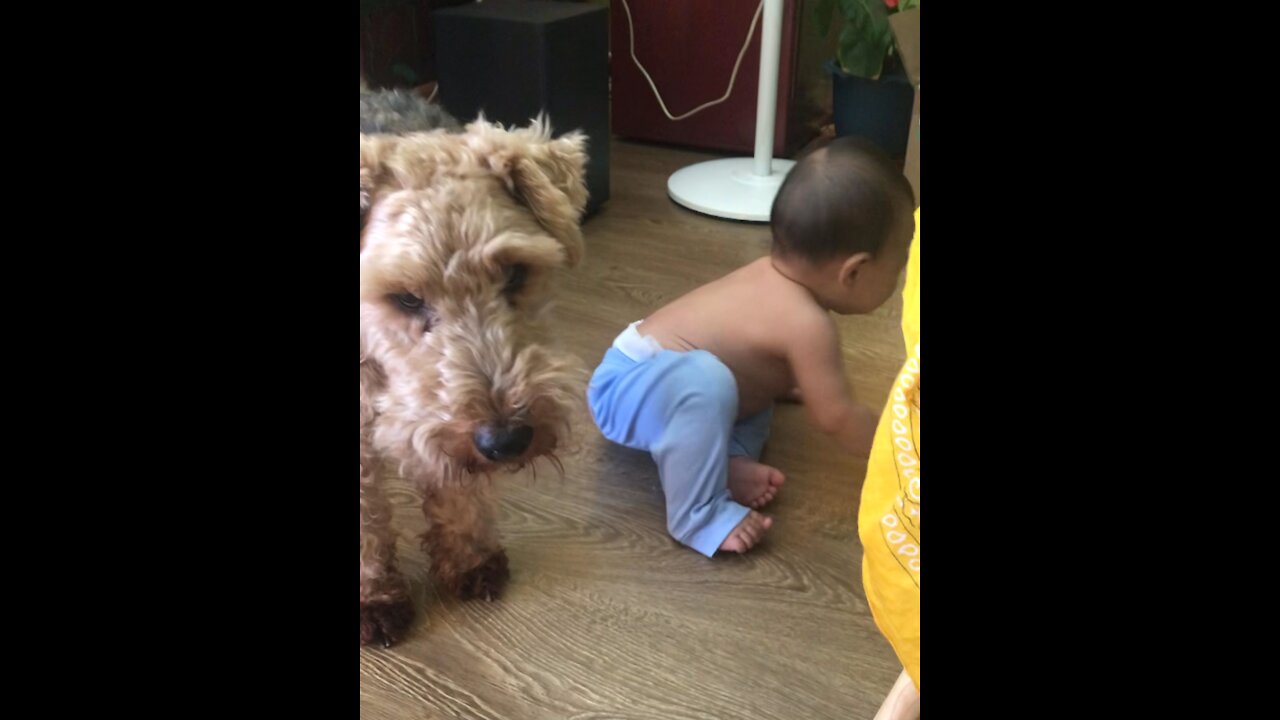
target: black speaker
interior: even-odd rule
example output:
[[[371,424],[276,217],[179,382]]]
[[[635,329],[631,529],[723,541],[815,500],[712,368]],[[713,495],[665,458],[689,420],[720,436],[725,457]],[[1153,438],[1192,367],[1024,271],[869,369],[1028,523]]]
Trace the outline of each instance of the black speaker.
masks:
[[[593,214],[610,196],[609,154],[608,43],[608,8],[584,3],[520,0],[488,0],[433,13],[440,100],[447,110],[465,124],[483,110],[486,118],[508,125],[524,125],[540,112],[545,111],[557,136],[578,128],[588,135],[588,165],[585,178],[590,195],[586,214]]]

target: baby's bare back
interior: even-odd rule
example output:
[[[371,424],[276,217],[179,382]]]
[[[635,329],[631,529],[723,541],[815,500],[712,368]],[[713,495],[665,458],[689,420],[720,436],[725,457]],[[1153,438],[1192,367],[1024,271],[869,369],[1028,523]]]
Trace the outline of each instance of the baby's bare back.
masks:
[[[805,289],[779,274],[766,256],[724,277],[696,289],[654,312],[638,327],[639,333],[652,337],[666,349],[681,351],[700,349],[713,353],[733,372],[738,385],[740,418],[759,413],[795,387],[795,380],[786,357],[785,329],[799,317],[816,312],[825,313]]]

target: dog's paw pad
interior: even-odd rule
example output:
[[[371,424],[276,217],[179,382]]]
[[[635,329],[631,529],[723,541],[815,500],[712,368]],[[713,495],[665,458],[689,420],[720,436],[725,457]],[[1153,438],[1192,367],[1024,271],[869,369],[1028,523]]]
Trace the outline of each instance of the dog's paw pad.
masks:
[[[510,576],[508,565],[508,560],[505,550],[500,550],[488,558],[484,563],[463,574],[458,583],[457,595],[461,599],[465,600],[477,598],[492,600],[498,597],[505,586]]]
[[[361,604],[360,619],[361,645],[381,644],[385,648],[403,639],[412,621],[414,612],[412,603],[408,597],[390,601],[375,601]]]

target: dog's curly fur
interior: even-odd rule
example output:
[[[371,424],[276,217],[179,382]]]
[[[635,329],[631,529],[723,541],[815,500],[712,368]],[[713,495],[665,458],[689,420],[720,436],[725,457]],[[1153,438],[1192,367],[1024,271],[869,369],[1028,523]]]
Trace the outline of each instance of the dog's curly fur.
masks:
[[[576,360],[551,348],[546,329],[549,284],[557,268],[575,266],[584,252],[579,224],[587,200],[585,138],[576,132],[554,140],[541,119],[526,128],[506,130],[481,118],[460,132],[360,135],[362,233],[360,263],[361,325],[361,642],[390,644],[404,636],[413,614],[405,580],[396,568],[390,506],[382,489],[381,470],[388,460],[421,490],[428,529],[422,538],[439,585],[463,598],[497,596],[508,578],[507,558],[496,531],[496,509],[488,473],[503,468],[519,468],[543,456],[558,464],[554,454],[582,405],[585,373]],[[519,428],[522,440],[496,454],[483,438]]]

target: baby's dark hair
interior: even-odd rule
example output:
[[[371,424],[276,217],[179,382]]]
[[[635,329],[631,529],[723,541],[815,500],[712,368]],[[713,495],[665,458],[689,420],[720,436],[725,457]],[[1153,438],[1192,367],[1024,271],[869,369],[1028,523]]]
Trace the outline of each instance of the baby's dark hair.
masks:
[[[876,256],[899,223],[910,220],[914,207],[914,192],[901,170],[881,151],[865,140],[849,137],[835,140],[801,158],[787,176],[776,195],[771,212],[773,252],[817,263],[862,252]]]

